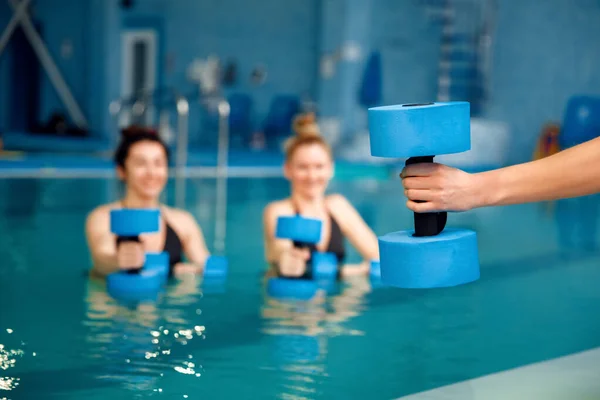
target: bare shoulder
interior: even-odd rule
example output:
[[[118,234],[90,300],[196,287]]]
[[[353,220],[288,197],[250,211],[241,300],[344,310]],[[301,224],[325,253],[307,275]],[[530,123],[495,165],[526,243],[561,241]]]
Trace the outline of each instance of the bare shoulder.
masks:
[[[102,205],[97,207],[88,213],[86,220],[86,225],[89,227],[97,226],[101,226],[109,223],[110,217],[110,211],[119,207],[117,202]]]
[[[165,214],[166,219],[171,223],[175,224],[178,226],[190,226],[190,224],[195,225],[197,224],[196,218],[189,212],[185,210],[181,209],[164,206],[162,206],[162,210]]]
[[[347,198],[340,194],[333,194],[326,197],[326,204],[329,211],[337,220],[341,222],[349,219],[353,219],[357,214],[355,207],[351,204]]]
[[[265,206],[264,211],[264,216],[267,218],[271,218],[277,216],[291,214],[293,213],[293,208],[288,198],[281,200],[277,200],[269,203]]]
[[[330,210],[342,210],[353,209],[353,207],[349,201],[343,195],[339,194],[330,194],[325,199],[327,205]]]

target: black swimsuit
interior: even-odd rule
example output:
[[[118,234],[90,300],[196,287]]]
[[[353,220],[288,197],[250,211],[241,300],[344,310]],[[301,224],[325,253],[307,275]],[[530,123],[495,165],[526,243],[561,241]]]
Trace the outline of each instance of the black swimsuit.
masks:
[[[344,260],[345,256],[345,252],[344,239],[340,226],[330,213],[329,215],[331,229],[330,238],[328,245],[325,251],[326,252],[334,253],[336,256],[338,261],[338,265],[342,264]],[[318,251],[316,244],[310,244],[308,248],[310,249],[311,254]]]
[[[174,266],[178,263],[182,262],[183,246],[181,241],[177,234],[166,221],[166,235],[164,247],[163,251],[168,252],[169,256],[169,275],[172,276],[174,271]]]

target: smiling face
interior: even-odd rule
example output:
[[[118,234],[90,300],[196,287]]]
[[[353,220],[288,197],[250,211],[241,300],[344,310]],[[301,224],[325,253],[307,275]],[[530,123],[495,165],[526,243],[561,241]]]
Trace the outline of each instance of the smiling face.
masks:
[[[321,143],[312,143],[304,144],[296,148],[290,158],[286,163],[284,169],[285,176],[291,183],[292,187],[292,191],[306,198],[315,198],[323,196],[332,177],[333,173],[333,162],[329,153]]]
[[[157,200],[165,186],[168,178],[168,162],[166,152],[162,144],[148,140],[142,140],[131,145],[123,167],[118,167],[118,172],[119,176],[126,184],[128,189],[141,198],[148,200]]]

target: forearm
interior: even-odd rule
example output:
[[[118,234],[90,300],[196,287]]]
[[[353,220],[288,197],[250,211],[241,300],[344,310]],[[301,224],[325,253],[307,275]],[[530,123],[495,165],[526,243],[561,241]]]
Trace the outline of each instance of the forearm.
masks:
[[[475,207],[517,204],[522,203],[545,201],[588,195],[600,191],[600,164],[598,160],[600,153],[600,138],[598,138],[539,160],[476,174],[477,188],[478,193],[475,197],[479,200]]]
[[[341,274],[343,278],[355,276],[364,276],[369,274],[370,270],[370,261],[364,261],[359,264],[344,264],[341,270]]]
[[[105,276],[120,270],[118,266],[116,254],[97,254],[92,257],[94,265],[93,264],[93,269],[100,274]]]
[[[202,249],[201,251],[190,252],[185,254],[188,262],[186,263],[188,264],[197,266],[200,271],[204,270],[207,261],[210,256],[210,252],[206,249]]]
[[[270,263],[279,263],[284,253],[292,247],[292,246],[285,243],[270,243],[267,250],[266,255],[266,261]]]

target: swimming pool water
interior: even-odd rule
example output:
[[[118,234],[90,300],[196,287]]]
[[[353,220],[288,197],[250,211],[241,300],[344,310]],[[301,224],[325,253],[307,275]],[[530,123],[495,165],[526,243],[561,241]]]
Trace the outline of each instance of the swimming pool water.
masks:
[[[99,284],[91,281],[84,275],[90,264],[82,227],[87,213],[93,206],[116,199],[120,189],[116,181],[99,179],[16,179],[0,180],[0,309],[0,399],[103,399],[160,398],[177,399],[236,398],[322,399],[349,398],[391,399],[499,371],[600,346],[600,320],[596,317],[600,304],[597,227],[597,196],[553,203],[491,208],[449,215],[448,225],[475,229],[478,233],[482,280],[456,288],[429,290],[405,290],[373,286],[362,278],[341,287],[338,293],[315,304],[278,302],[265,296],[261,276],[264,270],[261,222],[263,206],[270,200],[287,196],[286,181],[274,179],[230,179],[228,187],[226,253],[230,260],[230,273],[224,285],[200,285],[193,279],[173,283],[158,301],[128,308],[113,301]],[[346,195],[378,235],[412,227],[412,215],[405,207],[399,181],[358,180],[333,182],[331,190]],[[216,186],[214,179],[187,180],[185,207],[197,217],[212,250],[215,233]],[[175,204],[175,186],[171,181],[164,201]]]

